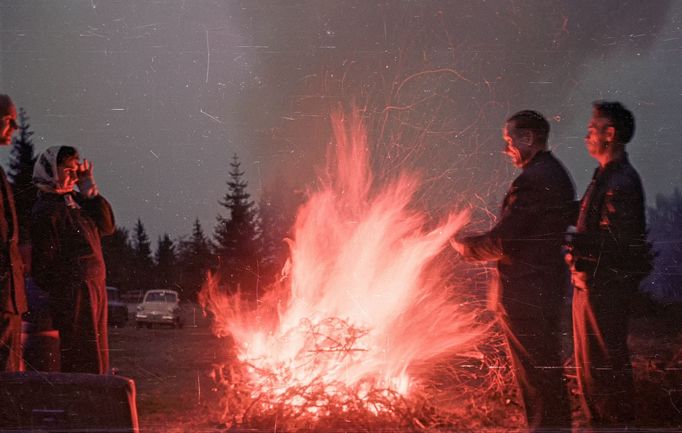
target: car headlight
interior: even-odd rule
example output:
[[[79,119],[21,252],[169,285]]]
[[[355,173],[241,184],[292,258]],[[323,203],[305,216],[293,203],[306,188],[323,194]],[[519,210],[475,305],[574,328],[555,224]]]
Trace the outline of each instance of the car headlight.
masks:
[[[137,305],[136,309],[139,313],[140,312],[144,310],[144,307],[141,305]]]

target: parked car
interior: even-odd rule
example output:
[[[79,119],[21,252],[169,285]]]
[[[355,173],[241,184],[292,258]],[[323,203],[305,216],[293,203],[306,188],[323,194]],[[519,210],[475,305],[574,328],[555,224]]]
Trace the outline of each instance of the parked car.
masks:
[[[109,326],[122,327],[126,324],[129,318],[127,305],[121,301],[119,290],[117,288],[108,286],[107,288],[108,308],[108,322]]]
[[[145,295],[142,303],[137,306],[136,317],[136,326],[140,328],[145,325],[150,328],[155,324],[167,324],[177,328],[182,328],[183,322],[180,313],[179,297],[177,292],[172,290],[149,290]]]

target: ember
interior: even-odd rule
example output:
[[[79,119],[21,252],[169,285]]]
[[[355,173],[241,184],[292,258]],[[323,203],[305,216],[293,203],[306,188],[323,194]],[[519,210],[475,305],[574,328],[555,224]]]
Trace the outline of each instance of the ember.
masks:
[[[348,119],[337,113],[332,119],[335,139],[334,157],[330,157],[327,177],[299,211],[290,248],[290,258],[281,281],[253,309],[237,295],[228,296],[216,279],[209,277],[201,295],[203,305],[214,314],[214,330],[218,336],[233,336],[237,349],[236,360],[219,367],[214,374],[226,393],[225,417],[231,421],[253,425],[255,419],[310,420],[332,417],[336,414],[360,414],[394,422],[412,411],[420,393],[420,379],[436,361],[472,350],[487,328],[475,319],[482,309],[468,303],[455,302],[456,290],[448,280],[440,255],[449,240],[469,219],[466,213],[454,213],[428,231],[426,215],[409,206],[419,183],[415,176],[403,174],[385,186],[375,184],[370,168],[367,135],[358,113]]]

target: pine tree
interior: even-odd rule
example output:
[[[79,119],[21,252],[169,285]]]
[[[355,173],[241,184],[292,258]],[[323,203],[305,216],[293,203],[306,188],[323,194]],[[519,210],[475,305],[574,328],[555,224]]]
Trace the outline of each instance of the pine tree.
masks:
[[[192,253],[194,256],[203,258],[205,263],[208,265],[210,264],[210,242],[204,234],[202,227],[198,218],[195,221],[193,228],[191,242]]]
[[[250,196],[246,191],[248,184],[243,178],[245,173],[240,169],[239,157],[235,154],[231,163],[230,179],[227,183],[228,191],[220,204],[229,211],[229,217],[218,216],[214,234],[214,248],[218,261],[218,271],[221,278],[233,289],[239,286],[243,293],[249,294],[253,297],[257,296],[259,280],[258,259],[257,261],[258,245],[257,221],[254,202],[250,200]]]
[[[280,178],[269,187],[264,189],[260,199],[258,209],[260,238],[259,243],[259,257],[262,273],[266,279],[265,283],[268,284],[278,277],[288,255],[288,249],[284,239],[290,236],[295,217],[295,212],[298,203],[293,196],[292,192],[285,179]]]
[[[155,257],[155,287],[158,289],[177,289],[178,282],[176,281],[177,277],[177,260],[174,242],[167,233],[162,236],[164,237],[159,237]]]
[[[110,236],[106,236],[102,238],[102,249],[105,260],[107,273],[107,284],[119,288],[122,293],[132,289],[136,289],[135,284],[131,277],[131,270],[133,266],[133,261],[134,251],[130,243],[128,230],[122,227],[117,227],[114,233]]]
[[[135,285],[135,289],[141,290],[144,292],[150,289],[149,285],[153,268],[153,263],[151,249],[151,243],[144,227],[140,219],[138,219],[134,229],[132,247],[133,245],[133,263],[131,267],[132,279]]]
[[[10,157],[8,179],[12,185],[19,227],[20,243],[25,244],[30,242],[29,233],[29,227],[31,216],[31,211],[36,199],[37,190],[32,181],[33,166],[36,159],[34,155],[34,147],[31,136],[34,134],[30,128],[29,118],[22,107],[19,114],[19,132],[13,141]]]
[[[178,260],[180,264],[180,274],[179,278],[181,289],[181,296],[185,299],[194,300],[202,285],[205,279],[207,271],[211,268],[213,260],[210,242],[204,233],[198,218],[194,223],[191,238],[183,241],[179,243]]]

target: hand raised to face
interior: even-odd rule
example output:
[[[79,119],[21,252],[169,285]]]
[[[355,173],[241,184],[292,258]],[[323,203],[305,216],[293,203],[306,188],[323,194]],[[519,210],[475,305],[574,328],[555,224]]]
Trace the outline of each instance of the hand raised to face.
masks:
[[[78,167],[77,174],[79,179],[88,178],[88,177],[92,177],[93,171],[93,167],[92,163],[88,160],[84,158],[83,162],[78,165]]]

